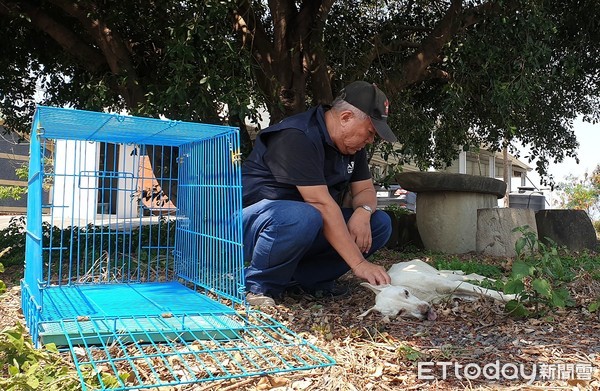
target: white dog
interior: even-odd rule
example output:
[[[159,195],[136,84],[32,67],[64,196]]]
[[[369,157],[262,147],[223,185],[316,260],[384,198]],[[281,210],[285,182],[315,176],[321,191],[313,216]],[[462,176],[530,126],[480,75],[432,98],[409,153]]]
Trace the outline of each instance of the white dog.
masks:
[[[484,280],[485,278],[476,274],[465,275],[462,271],[456,271],[438,270],[421,260],[415,259],[410,261],[398,263],[392,266],[388,272],[391,278],[391,285],[374,286],[368,283],[361,284],[376,293],[376,304],[358,317],[363,317],[375,310],[388,317],[405,316],[433,320],[437,317],[430,304],[449,298],[458,298],[472,301],[482,296],[505,302],[514,299],[516,295],[508,295],[491,289],[487,289],[467,282],[469,280]]]

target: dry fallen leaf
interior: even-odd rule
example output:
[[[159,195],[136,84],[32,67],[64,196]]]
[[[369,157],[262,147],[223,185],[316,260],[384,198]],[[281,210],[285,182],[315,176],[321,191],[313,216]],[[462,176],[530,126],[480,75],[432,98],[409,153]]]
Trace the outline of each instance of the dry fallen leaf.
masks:
[[[305,379],[301,380],[292,382],[291,387],[292,389],[297,390],[304,390],[311,386],[313,382],[309,379]]]
[[[371,377],[378,378],[382,376],[383,372],[383,365],[377,365],[374,372],[371,375]]]
[[[349,273],[342,279],[350,285],[352,293],[344,299],[316,301],[287,299],[269,312],[271,316],[337,361],[337,365],[304,371],[284,372],[269,376],[227,379],[200,383],[165,386],[160,391],[255,391],[259,390],[300,391],[338,390],[344,391],[373,389],[379,391],[396,390],[497,391],[500,383],[475,380],[468,383],[451,376],[446,379],[424,380],[418,378],[418,362],[439,361],[461,363],[523,363],[530,366],[536,363],[559,364],[591,363],[595,369],[600,368],[600,352],[597,347],[600,325],[598,314],[584,315],[580,307],[600,297],[600,282],[590,279],[574,284],[572,293],[579,306],[539,319],[516,320],[504,314],[502,304],[485,301],[470,303],[455,301],[435,305],[440,318],[435,322],[424,322],[412,319],[396,318],[385,324],[382,316],[373,315],[361,320],[356,320],[356,315],[373,305],[373,297],[360,289],[358,279]],[[220,367],[228,360],[226,370],[236,370],[235,362],[261,362],[260,353],[249,350],[241,354],[234,350],[218,364],[211,362],[190,366],[185,369],[199,378],[206,376],[206,368],[222,375]],[[529,390],[561,389],[595,391],[600,389],[600,371],[596,370],[590,380],[567,380],[550,379],[534,381]],[[24,322],[20,311],[20,291],[18,285],[0,299],[0,329],[14,325],[15,321]],[[122,361],[117,362],[119,373],[130,373],[129,381],[135,381],[136,373],[143,379],[152,379],[155,375],[142,360],[135,372]],[[376,262],[387,267],[403,258],[403,254],[380,249]],[[181,351],[182,355],[187,350],[193,353],[217,347],[209,340],[189,342]],[[498,265],[506,261],[471,255],[459,255],[459,260],[474,260],[481,263]],[[522,381],[501,381],[503,391],[516,391],[524,388]],[[79,360],[89,354],[97,356],[103,354],[102,349],[74,348]],[[182,378],[189,378],[176,358],[167,361]],[[129,356],[153,357],[150,350],[143,352],[132,347]],[[287,360],[297,353],[286,348],[276,352]],[[65,353],[63,359],[74,369],[73,359]],[[99,366],[100,371],[114,372],[112,366]],[[169,370],[157,371],[158,375],[168,378]]]

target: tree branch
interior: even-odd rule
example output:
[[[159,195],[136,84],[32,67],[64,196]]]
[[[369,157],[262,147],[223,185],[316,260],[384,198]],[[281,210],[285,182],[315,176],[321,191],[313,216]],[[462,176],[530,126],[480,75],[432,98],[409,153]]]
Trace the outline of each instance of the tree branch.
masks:
[[[243,38],[243,44],[249,44],[253,53],[258,53],[261,59],[265,59],[269,58],[273,48],[262,24],[259,18],[257,18],[253,9],[247,0],[241,0],[237,2],[237,9],[234,13],[234,28],[241,33]]]
[[[462,20],[461,18],[462,0],[453,0],[445,15],[435,27],[432,31],[423,41],[419,49],[406,60],[402,67],[403,71],[400,78],[390,78],[385,84],[385,88],[388,93],[392,95],[397,92],[421,81],[426,77],[426,71],[430,64],[437,60],[442,49],[452,38],[460,28]]]
[[[65,26],[57,22],[31,1],[20,1],[18,2],[3,2],[2,12],[6,14],[13,13],[23,13],[27,15],[31,21],[32,25],[39,30],[47,34],[63,48],[68,53],[81,62],[83,66],[91,72],[98,72],[106,63],[105,58],[95,49],[82,41],[79,36]]]
[[[406,60],[402,67],[403,71],[399,77],[391,78],[386,81],[385,88],[391,94],[428,79],[439,78],[446,80],[450,78],[447,72],[435,69],[428,69],[433,63],[437,62],[444,46],[452,40],[458,33],[492,16],[499,14],[503,8],[496,2],[490,1],[468,9],[463,10],[461,0],[453,0],[445,15],[419,46],[417,51]],[[516,6],[515,2],[510,1],[505,5],[511,9]],[[398,48],[411,46],[407,45],[403,46],[399,41],[393,45]],[[385,46],[373,48],[384,51]]]
[[[375,35],[371,41],[373,46],[371,50],[360,58],[359,65],[354,73],[353,79],[356,79],[367,72],[367,71],[379,57],[387,54],[399,52],[403,49],[418,49],[422,45],[416,42],[398,39],[386,44],[382,43],[380,35]]]
[[[73,17],[77,19],[99,46],[113,74],[120,76],[126,76],[125,85],[121,92],[122,96],[126,100],[128,107],[133,108],[144,100],[144,92],[138,81],[138,77],[137,72],[131,58],[131,52],[129,47],[126,42],[117,31],[109,27],[103,20],[88,17],[92,14],[97,14],[97,6],[91,2],[83,2],[75,3],[71,1],[61,0],[51,0],[51,2]]]

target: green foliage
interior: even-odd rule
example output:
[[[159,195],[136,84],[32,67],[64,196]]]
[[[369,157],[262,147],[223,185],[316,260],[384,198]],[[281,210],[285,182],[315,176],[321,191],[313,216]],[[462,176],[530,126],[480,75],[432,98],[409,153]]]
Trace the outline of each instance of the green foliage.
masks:
[[[27,192],[27,188],[26,187],[14,186],[0,186],[0,199],[10,199],[19,200]]]
[[[56,347],[52,345],[47,347],[46,351],[35,349],[30,339],[25,337],[26,331],[19,323],[15,328],[4,330],[0,333],[1,357],[2,366],[8,372],[3,374],[0,384],[6,390],[23,390],[48,389],[51,385],[55,386],[69,381],[68,371],[66,367],[56,355]],[[75,378],[71,378],[73,390],[77,382]]]
[[[1,280],[0,281],[0,297],[5,293],[7,288],[5,283]],[[3,273],[4,271],[4,267],[2,263],[0,263],[0,273]]]
[[[528,226],[514,228],[513,232],[519,232],[523,235],[516,241],[515,248],[518,256],[512,266],[511,275],[504,285],[503,289],[504,293],[516,295],[516,299],[506,303],[505,311],[517,318],[536,316],[543,316],[551,310],[574,305],[569,292],[566,288],[566,284],[574,279],[575,274],[569,264],[562,259],[555,244],[549,238],[550,246],[537,239],[536,233],[531,231]]]
[[[600,220],[597,220],[593,222],[593,225],[595,230],[597,234],[597,236],[600,235]]]
[[[61,355],[54,344],[48,344],[42,349],[36,349],[23,326],[19,323],[14,327],[0,331],[0,389],[7,391],[30,391],[37,390],[41,391],[50,390],[73,391],[81,389],[81,381],[77,372]],[[97,374],[89,367],[82,367],[80,370],[87,388],[97,389],[100,385]],[[110,388],[122,385],[115,376],[104,374],[100,374],[104,385]],[[123,383],[128,378],[127,374],[118,375]]]
[[[450,259],[438,259],[434,260],[434,267],[439,270],[460,270],[467,274],[471,274],[473,273],[481,275],[485,277],[496,279],[502,277],[503,274],[501,269],[496,266],[478,262],[464,261],[454,257]]]
[[[5,54],[0,60],[4,71],[0,79],[0,111],[6,119],[6,127],[27,133],[35,104],[33,98],[39,85],[45,90],[41,104],[120,112],[125,109],[135,115],[165,116],[172,119],[238,125],[241,118],[248,117],[257,121],[257,109],[249,104],[261,97],[251,74],[250,53],[242,49],[236,39],[236,33],[232,28],[232,2],[190,2],[168,1],[151,4],[135,0],[130,2],[109,1],[99,4],[78,4],[79,19],[70,14],[72,5],[37,4],[33,7],[69,33],[70,43],[78,47],[71,51],[52,38],[53,34],[41,33],[32,20],[21,11],[19,2],[9,2],[0,13],[0,33],[13,32],[11,42],[0,42],[0,52]],[[111,32],[112,53],[101,52],[95,37],[84,27],[87,22],[104,24]]]
[[[0,260],[7,266],[23,264],[25,259],[25,216],[18,216],[10,219],[8,226],[0,231],[0,248],[3,250],[0,253]]]
[[[412,214],[413,212],[406,208],[399,206],[401,205],[395,204],[390,204],[386,206],[385,206],[384,210],[391,213],[395,216],[398,217],[404,215]]]
[[[5,283],[3,282],[5,281],[0,280],[0,297],[5,293],[7,288]],[[4,273],[4,266],[1,262],[0,265],[0,273]]]
[[[559,206],[562,208],[584,210],[590,215],[600,212],[600,165],[598,165],[591,175],[586,172],[583,178],[578,178],[571,175],[565,178],[565,182],[559,183],[557,187],[560,201]]]
[[[27,186],[0,186],[0,200],[5,199],[10,199],[19,200],[23,195],[27,193]],[[28,176],[28,166],[29,165],[25,164],[20,167],[15,169],[16,176],[22,180],[26,180]]]
[[[39,390],[59,389],[64,390],[80,390],[80,383],[76,372],[69,368],[64,361],[58,354],[55,345],[48,345],[45,350],[38,350],[34,348],[33,344],[26,331],[21,324],[17,323],[15,327],[5,329],[0,331],[0,389],[8,391]],[[0,295],[6,293],[6,285],[0,279]],[[4,267],[0,262],[0,273],[4,272]]]
[[[422,353],[411,346],[402,344],[396,349],[396,352],[397,356],[403,360],[407,360],[409,361],[416,362],[420,360],[423,356],[423,354]]]
[[[22,180],[27,180],[28,176],[29,165],[27,164],[22,164],[21,166],[15,169],[15,172],[17,177]]]

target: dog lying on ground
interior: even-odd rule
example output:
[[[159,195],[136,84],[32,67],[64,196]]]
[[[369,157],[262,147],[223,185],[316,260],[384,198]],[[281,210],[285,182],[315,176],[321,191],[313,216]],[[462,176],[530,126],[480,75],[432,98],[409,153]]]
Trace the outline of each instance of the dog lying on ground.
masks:
[[[490,289],[483,288],[466,281],[480,281],[486,278],[476,274],[466,275],[461,271],[438,270],[421,260],[415,259],[410,261],[398,263],[392,266],[388,272],[391,278],[391,284],[376,286],[369,283],[360,283],[376,293],[376,304],[358,317],[364,317],[372,311],[377,311],[388,317],[404,316],[422,319],[435,320],[437,316],[431,305],[447,299],[457,298],[470,301],[476,300],[482,296],[505,302],[514,299],[515,295],[509,295]]]

